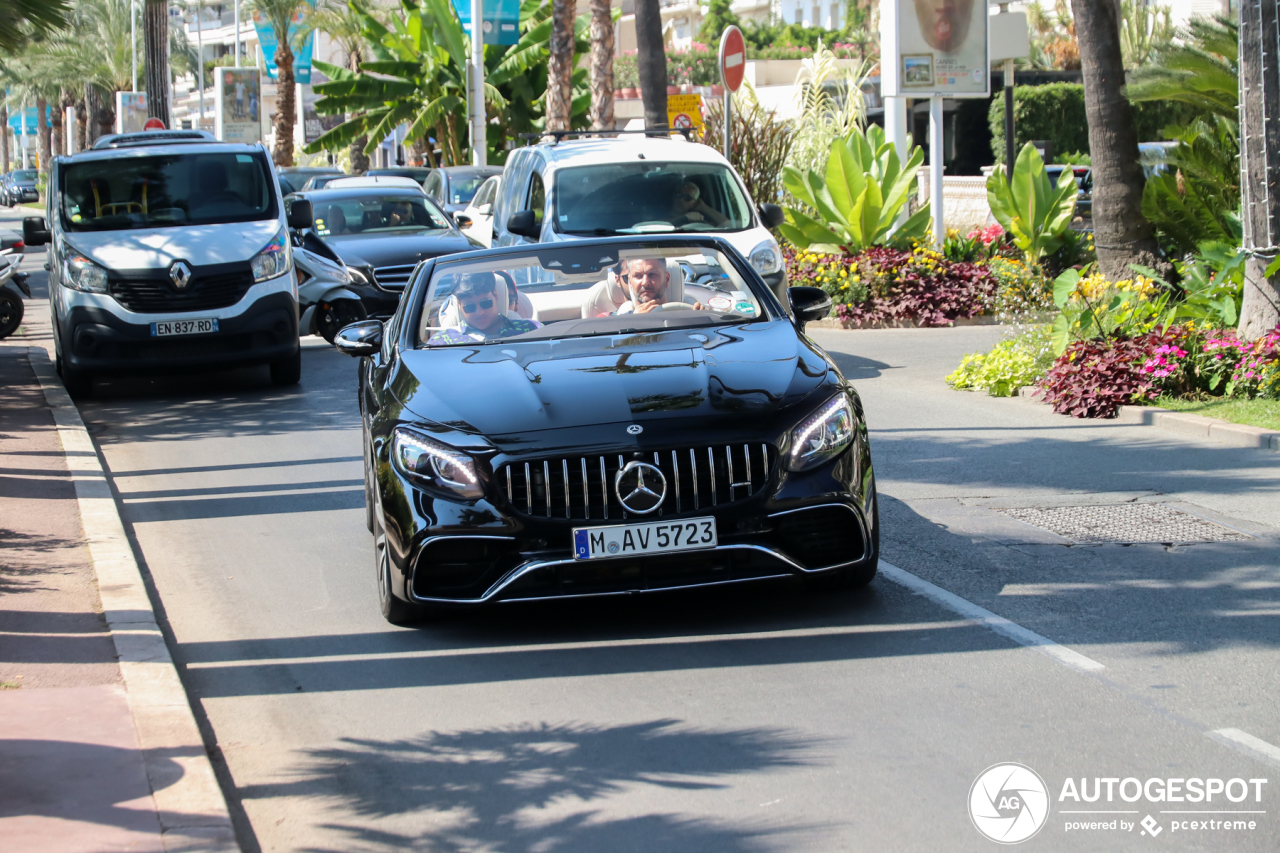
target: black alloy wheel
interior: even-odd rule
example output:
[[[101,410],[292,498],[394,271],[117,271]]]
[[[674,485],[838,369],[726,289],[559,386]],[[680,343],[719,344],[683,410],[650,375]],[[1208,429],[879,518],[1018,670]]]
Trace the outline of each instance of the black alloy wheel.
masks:
[[[387,548],[385,531],[374,513],[373,523],[374,553],[375,569],[380,611],[388,623],[398,626],[407,626],[422,621],[425,615],[425,608],[405,601],[397,597],[392,590],[390,558]]]
[[[374,486],[375,480],[373,473],[372,455],[369,444],[366,440],[364,450],[364,474],[366,527],[373,534],[375,525],[374,500]]]
[[[291,386],[299,383],[301,376],[301,352],[299,348],[294,354],[275,362],[270,363],[270,377],[273,384],[279,386]]]
[[[6,290],[0,290],[0,339],[6,338],[17,330],[24,316],[24,302],[18,295]]]
[[[367,312],[362,303],[356,300],[343,299],[328,303],[321,303],[317,308],[316,326],[319,333],[329,344],[333,344],[336,335],[343,327],[367,318]]]

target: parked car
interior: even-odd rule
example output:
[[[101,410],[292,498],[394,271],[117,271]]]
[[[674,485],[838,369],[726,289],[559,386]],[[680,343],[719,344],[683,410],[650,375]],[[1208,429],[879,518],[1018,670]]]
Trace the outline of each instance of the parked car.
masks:
[[[352,286],[360,295],[370,317],[388,317],[394,311],[410,274],[420,261],[441,255],[472,250],[479,245],[462,234],[450,217],[422,193],[420,187],[389,186],[383,183],[335,188],[336,181],[329,188],[290,196],[286,201],[287,208],[296,197],[311,201],[315,231],[338,255],[357,279]]]
[[[38,171],[34,169],[19,169],[7,173],[0,184],[0,199],[7,207],[13,207],[20,204],[39,201],[39,195],[37,187]]]
[[[56,366],[65,386],[74,397],[90,393],[94,376],[266,364],[276,385],[297,384],[301,372],[296,285],[289,248],[288,223],[269,156],[261,145],[223,143],[207,138],[171,139],[145,133],[117,135],[110,146],[54,159],[46,217],[27,217],[23,226],[27,246],[52,245],[49,284]]]
[[[404,167],[392,167],[368,169],[364,174],[368,176],[403,177],[412,179],[421,186],[435,170],[427,167],[418,167],[406,166]]]
[[[493,246],[508,246],[539,242],[555,242],[624,234],[681,233],[714,233],[722,236],[753,264],[785,308],[787,283],[781,248],[768,229],[782,222],[782,209],[770,203],[755,208],[740,178],[720,152],[708,146],[689,143],[680,138],[621,135],[616,138],[589,138],[531,145],[511,151],[493,211]]]
[[[342,170],[332,167],[287,167],[279,170],[278,174],[290,186],[290,192],[299,191],[312,177],[325,175],[344,176]]]
[[[338,332],[336,347],[358,357],[367,523],[372,532],[376,586],[383,616],[397,625],[429,615],[423,607],[633,593],[798,576],[817,588],[866,585],[877,572],[879,530],[875,481],[860,398],[830,358],[801,330],[830,312],[831,298],[813,287],[791,289],[793,321],[759,274],[726,238],[712,235],[643,235],[542,246],[523,245],[438,258],[422,265],[390,323],[356,323]],[[498,318],[493,303],[503,302],[508,277],[540,281],[534,301],[580,300],[621,263],[658,306],[655,310],[537,324]],[[686,264],[722,269],[700,310],[680,298],[680,269]],[[464,311],[480,325],[441,329],[440,318],[465,299]]]
[[[461,212],[454,215],[455,220],[464,233],[485,247],[491,246],[493,233],[492,222],[492,212],[494,203],[501,181],[501,175],[494,175],[485,180],[477,191],[469,204]]]
[[[411,178],[400,176],[387,176],[383,175],[373,176],[367,175],[363,176],[346,176],[338,177],[326,184],[327,189],[384,188],[399,188],[413,190],[420,194],[425,195],[420,184]]]
[[[316,175],[311,177],[300,187],[298,191],[306,191],[323,188],[333,181],[339,179],[349,176],[344,173]]]
[[[423,185],[425,192],[451,214],[462,211],[470,202],[486,179],[503,174],[503,167],[499,166],[476,167],[472,166],[459,166],[436,169]]]
[[[1055,186],[1064,170],[1071,170],[1077,185],[1077,200],[1076,215],[1087,220],[1091,219],[1091,206],[1092,174],[1090,166],[1074,166],[1055,164],[1045,165],[1046,173],[1051,183]]]

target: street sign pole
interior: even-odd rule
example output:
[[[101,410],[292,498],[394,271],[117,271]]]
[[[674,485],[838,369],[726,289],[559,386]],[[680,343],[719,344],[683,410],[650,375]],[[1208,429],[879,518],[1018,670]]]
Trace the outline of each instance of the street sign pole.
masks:
[[[476,166],[487,166],[487,147],[484,93],[483,24],[482,0],[471,0],[471,58],[472,62],[471,83],[471,98],[472,102],[471,117],[472,164]]]
[[[944,117],[943,113],[944,99],[938,96],[930,97],[930,146],[931,176],[930,199],[932,206],[933,234],[936,248],[940,250],[945,242],[945,227],[943,197]]]
[[[731,133],[732,94],[739,89],[743,81],[745,69],[745,41],[739,27],[731,25],[725,29],[720,40],[718,61],[721,79],[725,89],[723,100],[724,126],[724,136],[723,145],[725,159],[730,159],[732,150]]]

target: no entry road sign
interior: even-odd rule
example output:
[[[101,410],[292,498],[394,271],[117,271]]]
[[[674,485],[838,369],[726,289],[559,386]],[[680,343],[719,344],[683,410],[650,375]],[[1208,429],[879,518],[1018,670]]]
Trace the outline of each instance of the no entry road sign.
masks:
[[[735,26],[729,26],[722,34],[719,50],[719,66],[722,80],[725,87],[731,92],[736,92],[743,82],[745,69],[745,44],[743,36],[739,28]]]

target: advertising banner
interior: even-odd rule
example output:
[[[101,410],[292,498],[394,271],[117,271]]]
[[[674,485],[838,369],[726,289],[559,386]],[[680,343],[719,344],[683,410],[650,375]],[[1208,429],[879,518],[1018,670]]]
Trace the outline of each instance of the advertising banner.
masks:
[[[215,70],[215,134],[220,141],[231,142],[254,143],[262,141],[262,129],[260,113],[261,97],[261,79],[258,69],[250,67],[244,68],[223,67]]]
[[[482,28],[484,44],[497,45],[513,45],[519,41],[519,14],[521,4],[519,0],[483,0]],[[471,20],[471,0],[452,0],[453,6],[464,28],[469,28]]]
[[[962,98],[967,97],[986,97],[990,95],[988,5],[980,0],[881,0],[882,89],[885,96]]]
[[[343,115],[319,115],[315,107],[316,103],[321,97],[314,92],[314,86],[329,81],[321,72],[312,70],[312,84],[298,84],[296,100],[299,112],[299,125],[302,130],[302,144],[310,144],[325,132],[336,127],[346,119]]]
[[[147,97],[145,92],[117,92],[115,96],[116,103],[115,108],[116,114],[115,133],[131,133],[143,131],[148,117],[147,104]]]
[[[252,15],[268,76],[272,81],[278,78],[278,69],[275,59],[278,44],[273,27],[255,10]],[[295,48],[293,70],[295,83],[311,83],[312,60],[315,33],[311,31],[301,45]],[[296,43],[296,33],[313,11],[314,4],[301,7],[291,23],[289,33],[291,43]]]

